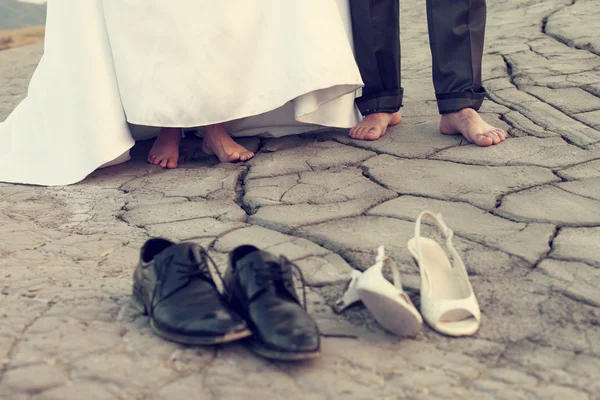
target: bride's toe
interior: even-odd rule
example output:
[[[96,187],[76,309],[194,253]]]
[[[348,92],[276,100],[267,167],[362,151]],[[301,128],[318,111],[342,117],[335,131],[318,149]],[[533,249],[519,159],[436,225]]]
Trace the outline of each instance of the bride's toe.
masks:
[[[166,165],[167,168],[173,169],[177,167],[177,161],[173,159],[169,159]]]
[[[241,156],[242,155],[238,152],[231,152],[227,157],[228,162],[230,162],[232,163],[240,160]]]
[[[240,154],[240,160],[243,161],[247,161],[254,157],[256,155],[252,152],[248,151]]]

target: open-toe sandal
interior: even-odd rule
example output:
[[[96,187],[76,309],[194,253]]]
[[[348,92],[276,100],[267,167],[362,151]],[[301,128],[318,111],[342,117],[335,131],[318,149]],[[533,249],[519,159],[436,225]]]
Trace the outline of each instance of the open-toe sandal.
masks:
[[[461,336],[472,335],[479,329],[481,316],[480,309],[474,293],[463,261],[452,243],[453,231],[447,227],[440,214],[435,214],[430,211],[424,211],[418,216],[415,227],[414,236],[408,243],[408,248],[418,264],[421,276],[420,307],[424,319],[432,328],[441,333],[451,336]],[[421,237],[421,224],[424,217],[432,219],[444,235],[447,249],[452,260],[452,264],[442,247],[433,239]]]

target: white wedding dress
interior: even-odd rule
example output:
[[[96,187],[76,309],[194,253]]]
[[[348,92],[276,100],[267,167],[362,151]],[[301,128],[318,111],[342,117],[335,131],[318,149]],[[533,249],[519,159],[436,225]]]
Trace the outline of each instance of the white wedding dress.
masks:
[[[360,116],[354,104],[355,93],[363,84],[353,56],[348,0],[49,0],[44,54],[31,80],[27,97],[0,126],[0,182],[57,185],[73,184],[100,167],[126,161],[134,141],[130,124],[158,127],[194,127],[223,122],[232,136],[280,136],[317,130],[326,127],[348,128],[359,122]]]

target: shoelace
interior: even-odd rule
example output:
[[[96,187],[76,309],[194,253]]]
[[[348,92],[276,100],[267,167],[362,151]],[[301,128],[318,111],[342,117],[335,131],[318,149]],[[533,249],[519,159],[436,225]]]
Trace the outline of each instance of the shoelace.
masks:
[[[221,282],[221,286],[224,287],[224,283],[223,278],[214,261],[212,258],[204,248],[193,248],[195,255],[195,259],[200,260],[197,262],[188,263],[174,262],[172,256],[162,265],[175,265],[179,268],[175,269],[180,275],[179,280],[187,280],[190,282],[197,278],[198,279],[204,279],[214,284],[220,294],[223,296],[223,291],[219,289],[212,278],[212,275],[209,264],[207,260],[211,263],[215,271]],[[155,285],[152,293],[151,304],[154,304],[160,285]],[[161,281],[162,277],[165,273],[164,267],[159,273],[158,280]],[[150,310],[150,314],[154,311]]]
[[[283,281],[283,268],[286,266],[290,267],[292,274],[297,273],[297,278],[301,282],[302,292],[302,300],[303,304],[300,304],[305,311],[307,310],[306,291],[306,285],[304,277],[299,266],[288,259],[285,256],[281,255],[279,259],[279,264],[272,264],[267,268],[255,268],[256,279],[260,281],[262,280],[269,281]],[[239,268],[235,274],[239,274]],[[237,275],[235,279],[237,280]]]
[[[214,261],[207,251],[203,248],[195,248],[191,249],[196,253],[195,258],[201,261],[189,264],[187,263],[174,262],[172,263],[178,267],[176,270],[180,275],[179,280],[192,280],[196,278],[205,279],[211,282],[214,282],[212,273],[210,268],[209,261],[212,266],[221,283],[221,286],[224,287],[224,280]]]

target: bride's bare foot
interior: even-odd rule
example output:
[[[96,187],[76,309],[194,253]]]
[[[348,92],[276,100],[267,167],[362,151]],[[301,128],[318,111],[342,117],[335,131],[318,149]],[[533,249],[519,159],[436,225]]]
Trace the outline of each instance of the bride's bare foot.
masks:
[[[179,145],[181,138],[181,128],[162,128],[159,135],[155,141],[148,155],[147,161],[153,164],[162,166],[164,168],[176,168],[179,155]]]
[[[494,145],[505,141],[507,133],[503,130],[492,126],[485,122],[475,110],[471,108],[466,108],[457,112],[448,114],[443,114],[440,123],[440,129],[441,133],[450,135],[461,134],[470,142],[483,147]]]
[[[354,139],[371,141],[376,140],[385,135],[386,131],[389,126],[393,126],[399,124],[401,120],[401,112],[399,111],[395,113],[376,113],[367,115],[359,124],[350,130],[350,136]]]
[[[206,127],[202,145],[202,151],[207,154],[211,155],[215,155],[219,158],[220,162],[229,162],[246,161],[254,157],[254,153],[249,151],[234,141],[229,135],[222,124],[214,124]]]

